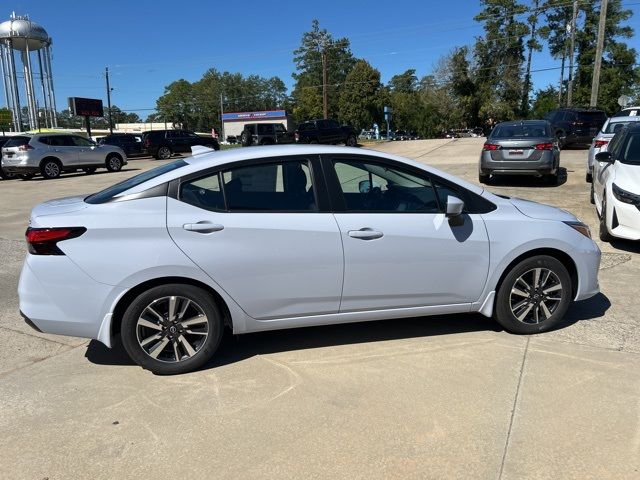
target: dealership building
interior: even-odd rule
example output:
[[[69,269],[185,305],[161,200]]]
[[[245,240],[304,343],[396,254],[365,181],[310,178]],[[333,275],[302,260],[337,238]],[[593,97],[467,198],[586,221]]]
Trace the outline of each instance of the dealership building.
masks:
[[[288,131],[293,130],[295,125],[292,118],[287,114],[285,110],[269,110],[267,111],[241,112],[236,112],[224,113],[222,117],[225,139],[231,136],[239,137],[244,129],[246,124],[259,123],[279,123],[283,124]]]

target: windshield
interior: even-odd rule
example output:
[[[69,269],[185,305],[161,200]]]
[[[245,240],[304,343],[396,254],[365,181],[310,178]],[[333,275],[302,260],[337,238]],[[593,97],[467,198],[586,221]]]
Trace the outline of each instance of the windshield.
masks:
[[[622,163],[634,165],[640,165],[640,132],[628,135],[626,144],[622,147],[621,151],[620,160]]]
[[[544,137],[549,137],[550,135],[545,124],[507,124],[505,125],[497,125],[491,133],[491,138],[528,138],[533,137],[537,138]]]
[[[104,203],[110,200],[114,197],[129,189],[139,185],[147,181],[157,177],[163,174],[182,167],[188,164],[183,160],[176,160],[176,161],[163,165],[137,175],[114,185],[108,188],[85,198],[84,202],[91,204],[99,204]]]
[[[626,126],[632,123],[637,123],[630,120],[626,120],[628,121],[623,121],[609,122],[604,132],[602,133],[608,134],[612,134],[616,133]]]

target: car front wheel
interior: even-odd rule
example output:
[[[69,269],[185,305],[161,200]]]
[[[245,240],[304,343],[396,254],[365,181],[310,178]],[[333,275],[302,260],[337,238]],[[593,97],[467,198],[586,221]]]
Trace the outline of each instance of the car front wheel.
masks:
[[[601,241],[606,242],[610,242],[613,240],[613,236],[610,233],[607,226],[606,200],[606,192],[603,192],[601,204],[601,212],[599,224],[599,237]]]
[[[211,359],[218,347],[223,334],[223,320],[211,294],[193,285],[170,284],[152,288],[141,294],[129,305],[122,319],[121,332],[123,346],[133,361],[146,369],[158,374],[181,374],[195,370]]]
[[[531,334],[547,331],[558,325],[563,318],[571,302],[572,296],[572,281],[566,267],[556,258],[544,255],[538,255],[523,260],[516,265],[508,272],[499,289],[496,300],[495,318],[505,329],[511,332],[521,334]]]
[[[158,159],[163,159],[161,160],[169,159],[172,155],[172,151],[169,147],[165,146],[163,146],[158,149],[156,157]]]
[[[110,172],[117,172],[121,170],[123,165],[122,159],[118,154],[113,154],[108,156],[105,162],[106,169]]]

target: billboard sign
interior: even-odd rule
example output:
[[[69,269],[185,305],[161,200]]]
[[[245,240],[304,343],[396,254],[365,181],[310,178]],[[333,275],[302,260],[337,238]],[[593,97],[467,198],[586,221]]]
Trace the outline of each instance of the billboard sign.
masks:
[[[286,110],[272,110],[270,111],[239,112],[227,113],[223,113],[222,118],[223,121],[243,121],[258,120],[281,119],[286,118]]]
[[[95,99],[76,97],[69,97],[69,107],[72,114],[78,116],[84,116],[103,117],[104,115],[103,104],[101,99]]]

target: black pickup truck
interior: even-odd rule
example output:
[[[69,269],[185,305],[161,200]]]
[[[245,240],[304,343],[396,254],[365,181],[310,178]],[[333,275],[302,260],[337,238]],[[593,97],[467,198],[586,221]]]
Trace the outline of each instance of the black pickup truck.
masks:
[[[299,125],[295,133],[296,142],[311,144],[317,143],[324,144],[334,144],[343,143],[348,146],[357,146],[357,133],[353,127],[349,126],[341,126],[337,121],[329,119],[319,119],[306,122]]]

